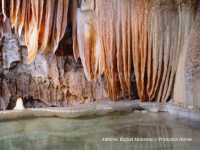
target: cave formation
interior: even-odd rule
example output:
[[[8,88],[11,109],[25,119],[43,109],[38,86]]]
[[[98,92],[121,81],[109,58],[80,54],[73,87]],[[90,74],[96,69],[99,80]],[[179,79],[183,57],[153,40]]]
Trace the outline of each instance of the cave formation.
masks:
[[[63,105],[68,104],[70,100],[85,103],[87,100],[92,101],[108,98],[112,100],[132,99],[138,98],[143,102],[158,102],[165,103],[169,101],[191,105],[199,107],[200,105],[198,89],[199,77],[199,64],[200,40],[199,36],[200,26],[200,3],[196,0],[81,0],[1,0],[1,59],[0,96],[10,98],[3,104],[7,106],[9,102],[13,97],[20,96],[25,97],[30,96],[55,105]]]

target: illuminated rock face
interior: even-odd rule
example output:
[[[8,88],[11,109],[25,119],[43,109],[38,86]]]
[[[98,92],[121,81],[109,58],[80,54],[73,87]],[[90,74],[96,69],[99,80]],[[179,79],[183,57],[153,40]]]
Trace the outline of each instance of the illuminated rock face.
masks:
[[[36,99],[40,99],[46,102],[54,105],[63,106],[73,103],[83,103],[92,101],[98,99],[110,98],[116,100],[123,98],[132,97],[136,92],[142,101],[166,102],[173,98],[176,103],[186,103],[188,100],[190,105],[199,105],[198,85],[199,45],[200,41],[198,37],[199,25],[199,5],[198,0],[108,0],[100,0],[96,1],[92,0],[81,1],[75,0],[34,0],[26,1],[4,0],[3,11],[10,18],[11,24],[15,31],[13,35],[18,35],[23,43],[27,48],[21,48],[20,44],[2,41],[3,47],[2,56],[4,65],[7,60],[7,68],[13,69],[6,72],[4,66],[3,73],[9,82],[4,81],[7,85],[12,96],[21,96],[23,97],[32,96]],[[10,45],[19,45],[13,49],[12,54],[8,53]],[[61,44],[63,40],[66,40],[68,47]],[[73,53],[74,57],[70,54],[66,54],[69,52]],[[6,54],[11,56],[4,58]],[[18,77],[12,77],[15,73]]]

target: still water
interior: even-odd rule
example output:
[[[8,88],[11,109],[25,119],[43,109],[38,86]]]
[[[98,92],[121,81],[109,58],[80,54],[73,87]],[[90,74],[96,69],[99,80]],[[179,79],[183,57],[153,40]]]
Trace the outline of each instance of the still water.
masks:
[[[0,150],[135,150],[144,150],[142,149],[151,150],[200,150],[200,122],[194,121],[176,116],[172,116],[167,113],[150,113],[135,112],[127,114],[117,113],[101,117],[94,117],[70,119],[50,118],[35,118],[20,120],[8,121],[0,122]]]

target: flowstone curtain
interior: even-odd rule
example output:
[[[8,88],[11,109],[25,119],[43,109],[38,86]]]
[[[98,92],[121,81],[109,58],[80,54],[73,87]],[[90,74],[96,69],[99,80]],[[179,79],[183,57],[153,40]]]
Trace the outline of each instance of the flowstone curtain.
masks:
[[[101,46],[94,46],[98,43],[97,41],[89,42],[88,43],[87,37],[77,40],[80,42],[87,41],[87,48],[80,49],[80,53],[82,53],[81,59],[84,61],[94,59],[92,64],[97,64],[94,62],[101,62],[98,67],[102,70],[108,85],[108,95],[114,99],[118,99],[121,93],[124,93],[121,95],[130,95],[131,85],[131,73],[133,72],[132,68],[134,68],[138,94],[142,101],[155,101],[165,102],[170,98],[173,87],[176,71],[180,53],[187,38],[186,34],[189,33],[195,14],[195,7],[196,1],[172,0],[167,1],[155,0],[122,0],[101,0],[95,2],[95,16],[92,23],[96,22],[96,27],[95,32],[85,31],[87,35],[92,34],[97,40],[98,38]],[[92,76],[94,72],[91,70],[91,66],[87,65],[83,68],[90,74],[86,76]],[[97,57],[92,54],[99,52]],[[82,30],[83,26],[77,27]],[[84,18],[80,16],[77,18]],[[84,22],[82,19],[80,22]]]
[[[107,91],[109,96],[114,100],[127,96],[131,96],[131,77],[135,74],[137,90],[139,97],[142,101],[154,101],[165,102],[170,98],[174,84],[174,80],[180,55],[188,38],[193,21],[195,17],[197,0],[86,0],[79,4],[79,0],[73,0],[68,2],[68,0],[8,0],[2,0],[2,10],[6,10],[9,6],[9,16],[12,24],[19,36],[23,36],[28,49],[28,59],[31,64],[38,52],[49,53],[54,53],[56,50],[60,41],[64,36],[67,25],[69,2],[72,6],[71,13],[73,50],[74,56],[76,60],[80,57],[87,80],[96,80],[99,76],[104,75],[107,85]]]

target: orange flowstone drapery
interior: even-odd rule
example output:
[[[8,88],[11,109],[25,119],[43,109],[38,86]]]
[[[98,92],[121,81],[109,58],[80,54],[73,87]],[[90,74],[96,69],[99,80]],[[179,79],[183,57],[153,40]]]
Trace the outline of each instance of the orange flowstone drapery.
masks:
[[[78,38],[78,44],[82,43],[79,50],[81,60],[85,65],[84,69],[89,80],[91,77],[96,78],[103,73],[106,79],[108,86],[108,93],[110,97],[115,100],[119,98],[122,95],[130,95],[131,87],[131,74],[134,67],[138,94],[142,101],[153,101],[166,102],[170,97],[172,90],[180,52],[183,48],[183,42],[188,38],[185,36],[190,30],[192,19],[188,21],[188,18],[194,18],[195,13],[195,0],[188,1],[180,0],[175,1],[171,0],[166,1],[156,0],[100,0],[95,2],[95,10],[90,10],[90,13],[94,13],[94,19],[88,23],[88,19],[83,19],[86,12],[82,11],[78,17],[77,22],[83,24],[76,30],[81,30],[83,35],[82,38]],[[102,62],[98,65],[98,69],[103,70],[98,74],[94,74],[95,69],[90,69],[99,62]],[[93,30],[85,30],[85,27],[93,26],[96,22],[96,28]],[[98,52],[99,56],[96,58],[94,54]],[[99,41],[101,46],[95,46]],[[186,20],[182,19],[184,15],[187,19]],[[87,35],[93,35],[93,37],[89,36],[89,40]],[[91,39],[95,39],[93,43]]]
[[[195,14],[195,4],[196,0],[121,0],[96,0],[82,1],[82,7],[78,8],[78,0],[72,0],[72,10],[71,8],[73,50],[75,59],[81,59],[87,80],[96,80],[100,75],[104,75],[107,83],[107,88],[108,94],[112,99],[116,100],[124,96],[131,96],[131,78],[133,71],[136,79],[137,90],[139,97],[142,101],[154,101],[165,102],[170,98],[171,94],[180,53],[186,40],[192,24]],[[23,35],[25,43],[28,48],[28,57],[29,63],[33,61],[38,52],[50,53],[54,53],[58,46],[59,42],[63,37],[67,26],[68,0],[10,0],[10,18],[12,25],[20,36]]]
[[[21,36],[23,35],[25,44],[27,45],[28,51],[28,60],[30,64],[34,59],[39,51],[46,53],[53,52],[53,54],[56,50],[60,41],[63,37],[67,26],[68,2],[68,0],[10,0],[10,6],[6,6],[6,7],[10,7],[10,18],[12,26],[13,27],[14,27],[17,33]],[[5,1],[7,0],[2,0]]]

